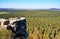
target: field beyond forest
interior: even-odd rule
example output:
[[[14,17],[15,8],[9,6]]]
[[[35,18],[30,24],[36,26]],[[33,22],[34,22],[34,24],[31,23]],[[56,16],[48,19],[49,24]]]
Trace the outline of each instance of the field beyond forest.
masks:
[[[17,11],[5,12],[0,12],[0,18],[4,18],[8,19],[6,18],[17,17],[25,17],[27,22],[26,24],[27,26],[27,33],[29,34],[27,38],[28,39],[60,39],[60,11],[46,10],[15,10]],[[6,38],[10,39],[8,38],[12,39],[12,37],[10,31],[6,30],[0,30],[0,39],[8,39]]]

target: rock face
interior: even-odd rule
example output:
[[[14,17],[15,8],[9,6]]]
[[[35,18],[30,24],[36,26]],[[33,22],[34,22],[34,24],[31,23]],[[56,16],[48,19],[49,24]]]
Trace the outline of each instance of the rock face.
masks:
[[[20,22],[22,21],[23,22],[24,20],[25,24],[23,23],[25,27],[26,25],[25,26],[26,22],[26,19],[22,17],[20,18],[14,18],[4,19],[0,19],[0,27],[2,27],[6,28],[7,25],[10,25],[12,27],[16,27],[17,22],[21,23]]]
[[[5,19],[1,21],[0,22],[2,28],[4,25],[4,28],[12,31],[13,33],[14,35],[15,33],[14,38],[14,39],[18,37],[22,37],[27,38],[26,25],[26,19],[22,17],[23,18],[12,18],[7,20]]]
[[[7,26],[8,24],[9,26],[9,20],[5,19],[0,19],[0,28],[6,28]]]

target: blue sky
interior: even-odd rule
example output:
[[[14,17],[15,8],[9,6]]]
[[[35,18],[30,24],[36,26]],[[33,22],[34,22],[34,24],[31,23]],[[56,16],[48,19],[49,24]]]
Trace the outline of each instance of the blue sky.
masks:
[[[10,8],[23,9],[42,9],[55,8],[60,8],[60,0],[0,0],[0,8]]]

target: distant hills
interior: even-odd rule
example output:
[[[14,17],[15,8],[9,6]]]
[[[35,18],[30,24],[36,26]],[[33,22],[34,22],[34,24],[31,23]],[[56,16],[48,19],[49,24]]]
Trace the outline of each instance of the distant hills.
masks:
[[[60,10],[60,9],[56,8],[51,8],[48,10]]]
[[[25,9],[19,9],[7,8],[0,8],[0,12],[5,11],[5,12],[9,12],[17,10],[21,10],[25,11]],[[52,8],[48,9],[36,9],[39,10],[60,10],[60,9],[56,8]]]
[[[8,8],[0,8],[0,12],[4,11],[9,12],[14,10],[16,9]]]

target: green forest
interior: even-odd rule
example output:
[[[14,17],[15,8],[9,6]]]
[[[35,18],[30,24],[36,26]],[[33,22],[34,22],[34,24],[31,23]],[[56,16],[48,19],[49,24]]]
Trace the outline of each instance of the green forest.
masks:
[[[60,11],[48,10],[14,10],[16,11],[6,12],[0,12],[0,18],[6,18],[7,19],[13,17],[25,17],[26,18],[26,22],[28,23],[26,23],[27,29],[26,28],[28,35],[27,39],[60,39]],[[8,38],[12,39],[11,32],[7,30],[3,30],[5,29],[1,30],[0,31],[0,39],[8,39],[6,38],[10,39]],[[1,14],[2,13],[4,14]]]

